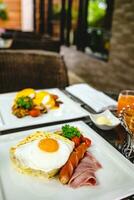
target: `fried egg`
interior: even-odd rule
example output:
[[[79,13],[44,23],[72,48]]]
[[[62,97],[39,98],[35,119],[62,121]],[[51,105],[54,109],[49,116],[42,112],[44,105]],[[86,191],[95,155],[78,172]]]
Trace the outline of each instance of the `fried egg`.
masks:
[[[28,89],[24,89],[17,93],[15,100],[16,99],[17,99],[21,97],[26,97],[27,96],[31,98],[32,100],[34,98],[36,94],[34,89],[30,88],[26,88]]]
[[[70,155],[73,150],[74,146],[74,142],[60,135],[51,133],[44,133],[44,137],[41,139],[37,139],[33,141],[29,142],[17,147],[15,153],[15,155],[17,159],[21,164],[22,166],[37,170],[41,170],[47,173],[55,169],[58,169],[62,167],[67,161]]]
[[[42,104],[48,109],[54,108],[55,106],[55,101],[52,95],[49,93],[45,91],[41,91],[36,93],[36,97],[34,99],[34,103],[35,105],[39,105],[39,107],[41,103]]]

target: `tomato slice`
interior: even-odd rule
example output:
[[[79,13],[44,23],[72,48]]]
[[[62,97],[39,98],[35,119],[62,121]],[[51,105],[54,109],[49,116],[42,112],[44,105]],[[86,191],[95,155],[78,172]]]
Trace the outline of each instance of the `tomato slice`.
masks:
[[[89,138],[85,137],[82,136],[81,141],[82,139],[82,142],[86,143],[87,147],[91,146],[91,140]]]
[[[29,115],[33,117],[38,117],[41,113],[42,112],[38,109],[33,109],[29,111]]]

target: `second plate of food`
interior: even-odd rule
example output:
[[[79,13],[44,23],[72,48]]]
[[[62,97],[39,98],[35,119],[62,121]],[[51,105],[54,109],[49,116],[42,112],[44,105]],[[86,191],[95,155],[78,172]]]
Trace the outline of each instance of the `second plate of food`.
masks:
[[[32,89],[26,89],[19,92],[9,93],[0,95],[0,117],[1,121],[0,126],[0,131],[5,130],[34,125],[47,123],[56,122],[78,118],[84,117],[88,115],[88,112],[81,107],[80,104],[76,103],[67,96],[60,90],[56,88],[54,89],[47,89],[36,91]]]

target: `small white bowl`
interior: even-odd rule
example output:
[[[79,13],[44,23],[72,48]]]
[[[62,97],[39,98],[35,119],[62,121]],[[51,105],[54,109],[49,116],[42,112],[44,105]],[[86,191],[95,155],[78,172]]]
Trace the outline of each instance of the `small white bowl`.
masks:
[[[107,110],[103,112],[98,114],[94,114],[90,113],[90,117],[92,121],[99,129],[106,130],[110,130],[114,128],[120,124],[120,120],[116,117],[108,110]]]

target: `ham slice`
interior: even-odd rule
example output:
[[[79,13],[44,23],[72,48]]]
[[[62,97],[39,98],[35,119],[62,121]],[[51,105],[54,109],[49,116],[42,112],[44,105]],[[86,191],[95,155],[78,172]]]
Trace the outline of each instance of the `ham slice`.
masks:
[[[101,164],[95,159],[91,153],[87,152],[86,152],[83,158],[76,168],[70,180],[69,181],[69,185],[74,188],[78,188],[78,187],[87,185],[92,186],[97,185],[98,183],[96,178],[95,173],[98,169],[102,168]]]

